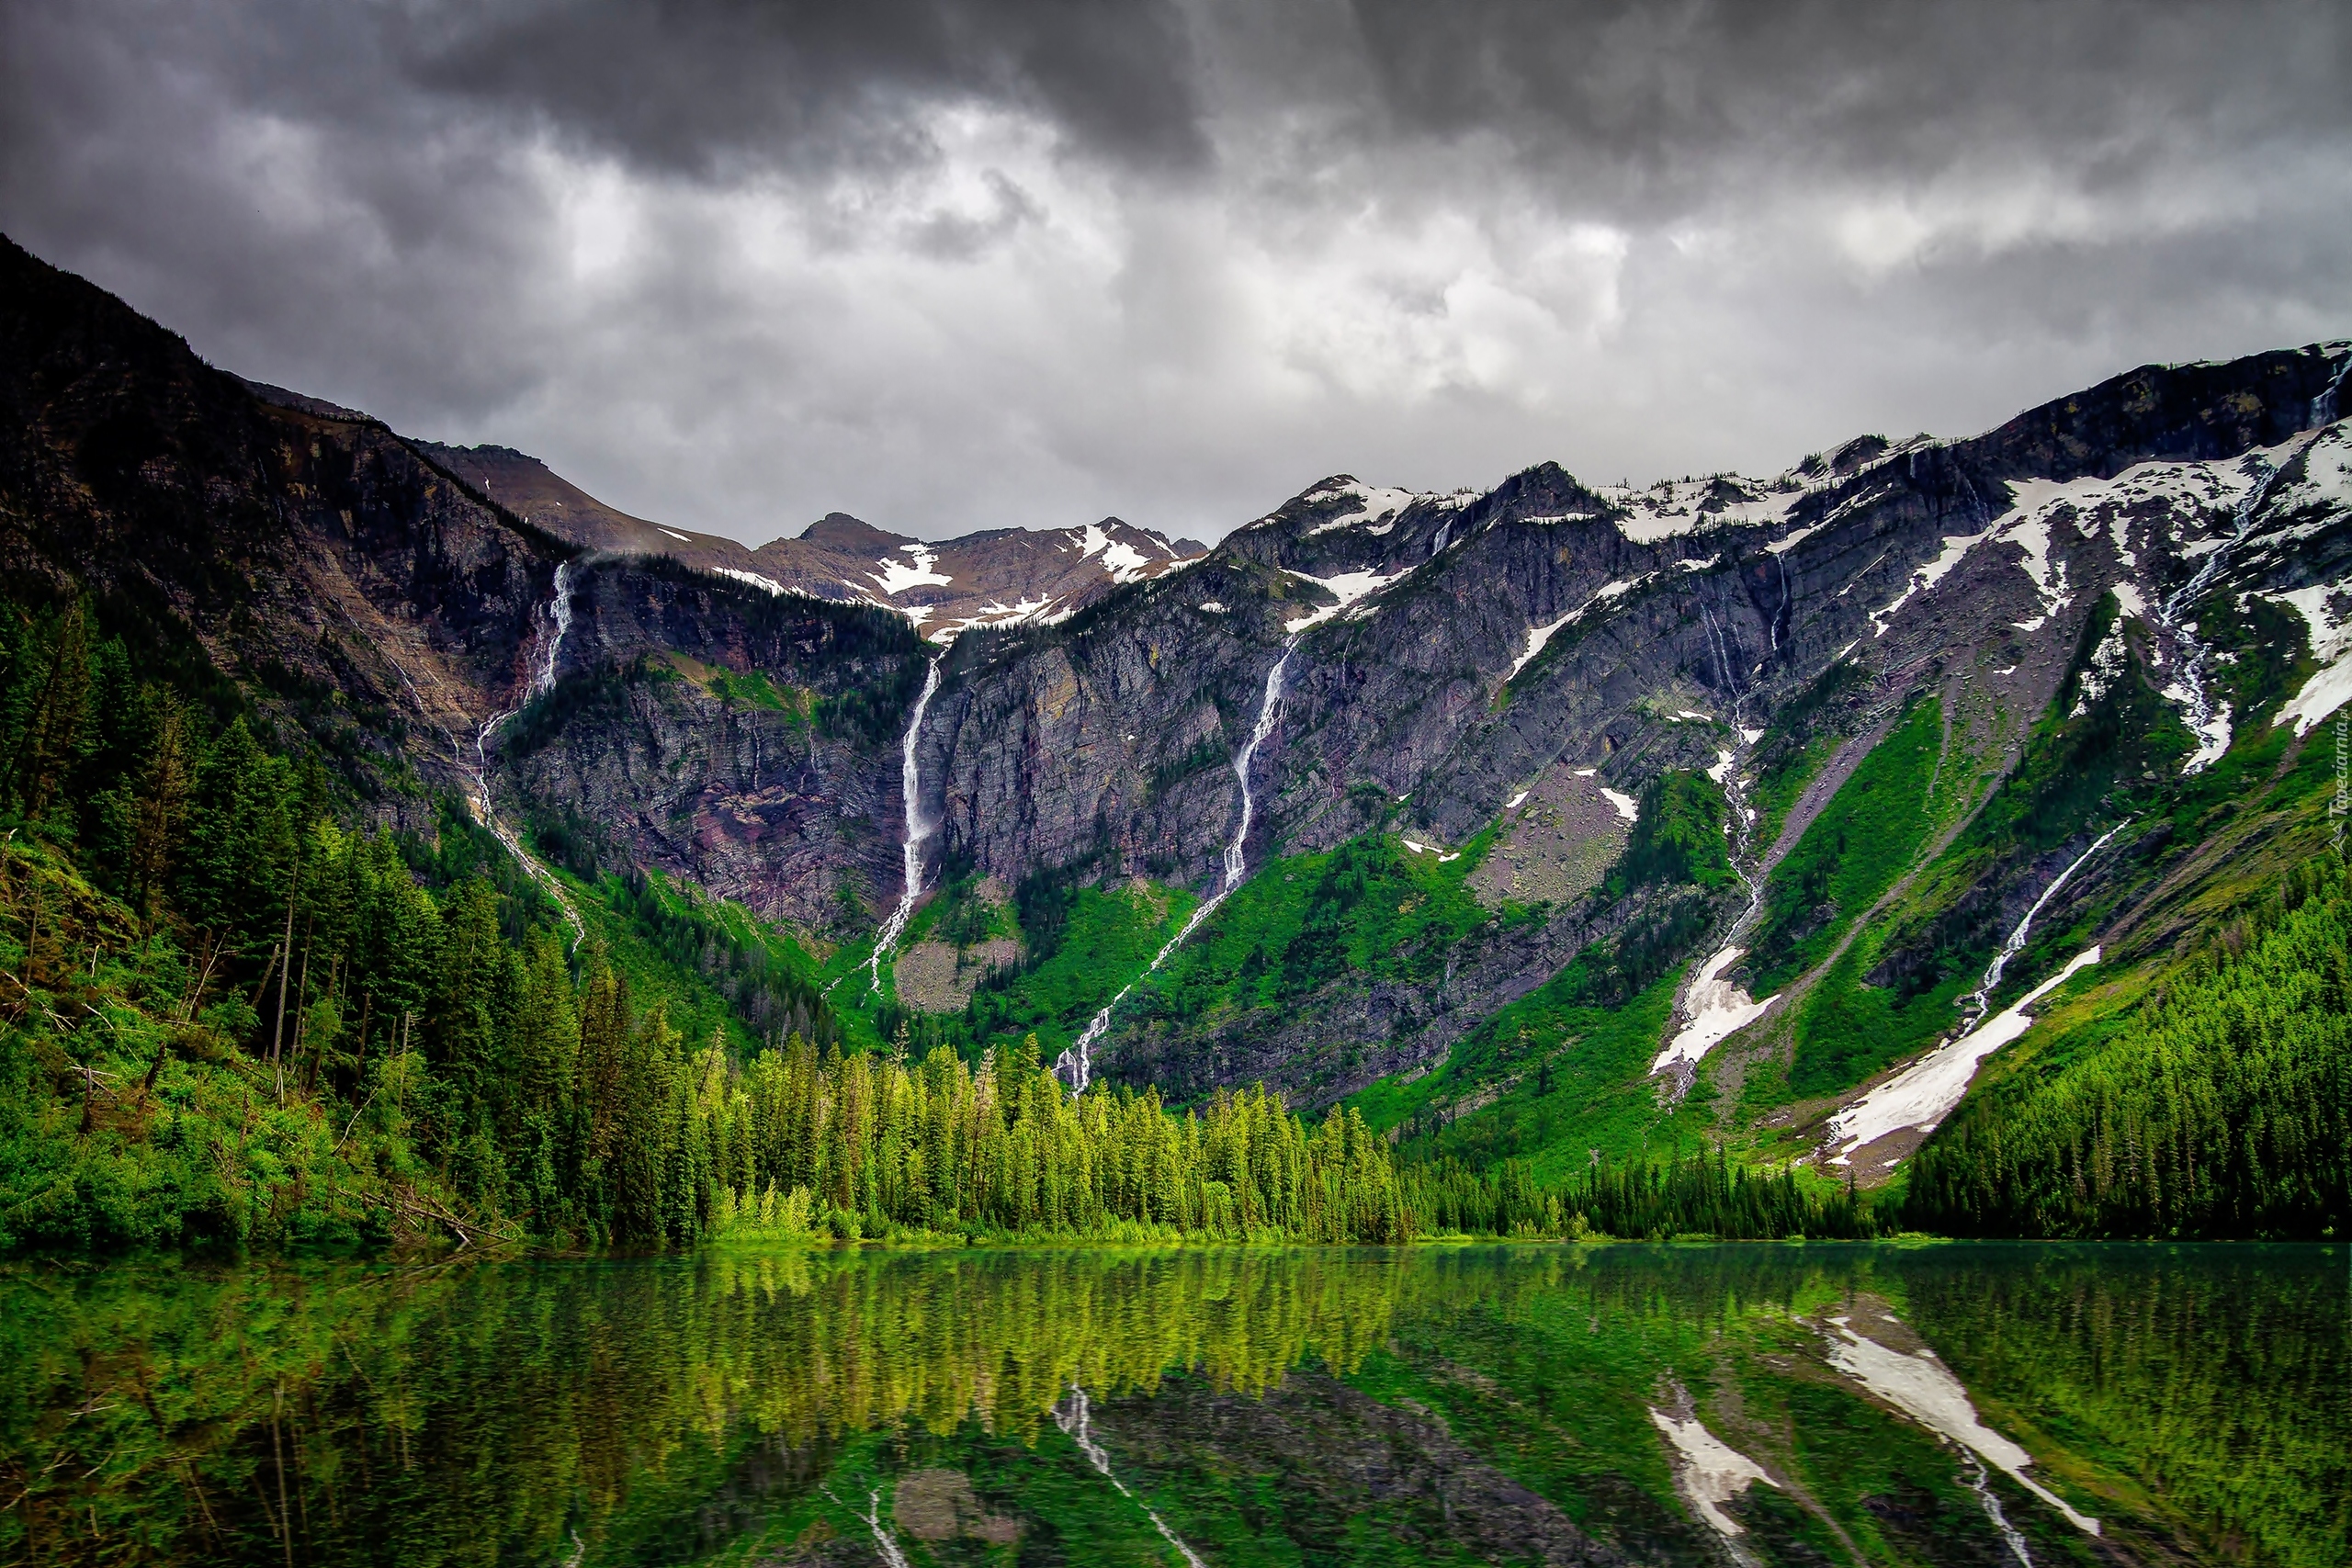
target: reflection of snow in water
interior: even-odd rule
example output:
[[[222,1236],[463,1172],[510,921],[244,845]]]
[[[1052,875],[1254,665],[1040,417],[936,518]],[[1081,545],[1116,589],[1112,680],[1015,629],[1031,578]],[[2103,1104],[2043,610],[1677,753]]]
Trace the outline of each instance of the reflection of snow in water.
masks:
[[[1057,1426],[1077,1444],[1091,1464],[1120,1494],[1141,1506],[1152,1524],[1192,1568],[1206,1568],[1202,1559],[1172,1530],[1148,1505],[1143,1503],[1112,1472],[1107,1452],[1091,1435],[1089,1399],[1082,1387],[1073,1384],[1067,1399],[1051,1411]]]
[[[1987,1516],[2023,1568],[2033,1568],[2032,1561],[2023,1536],[2007,1519],[1996,1495],[1991,1490],[1987,1472],[1981,1460],[1972,1453],[1967,1456],[1970,1465],[1970,1484]]]
[[[1964,1450],[1973,1453],[2052,1506],[2086,1533],[2099,1535],[2099,1521],[2084,1516],[2024,1472],[2033,1457],[2019,1445],[1984,1425],[1960,1380],[1928,1350],[1914,1356],[1897,1351],[1856,1333],[1846,1316],[1828,1320],[1837,1332],[1828,1341],[1827,1361],[1890,1405]]]
[[[882,1561],[891,1568],[909,1568],[908,1561],[890,1529],[881,1522],[879,1515],[880,1488],[876,1487],[870,1493],[868,1511],[858,1517],[867,1525]],[[851,1507],[827,1486],[824,1494],[844,1508]]]
[[[1680,1420],[1652,1406],[1648,1414],[1679,1455],[1679,1479],[1699,1514],[1719,1533],[1728,1538],[1745,1533],[1743,1525],[1724,1512],[1721,1506],[1742,1494],[1753,1483],[1759,1481],[1777,1489],[1779,1485],[1756,1462],[1722,1442],[1694,1416]]]

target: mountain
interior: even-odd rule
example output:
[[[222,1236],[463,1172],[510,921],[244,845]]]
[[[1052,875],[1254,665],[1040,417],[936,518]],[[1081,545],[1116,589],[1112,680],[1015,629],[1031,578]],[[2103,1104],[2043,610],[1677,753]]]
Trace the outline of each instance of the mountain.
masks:
[[[1202,547],[1112,519],[1069,530],[998,529],[933,543],[888,533],[844,513],[831,513],[792,537],[752,548],[727,538],[649,523],[606,506],[525,454],[496,446],[456,447],[419,443],[418,451],[514,513],[560,538],[592,550],[661,555],[770,591],[870,604],[900,612],[933,640],[946,640],[970,626],[1056,623],[1125,583],[1148,580],[1204,553]]]
[[[2069,1075],[2156,1035],[2187,979],[2215,990],[2310,897],[2338,778],[2321,725],[2352,695],[2352,437],[2338,416],[2352,345],[2329,343],[2214,364],[2142,367],[1964,439],[1860,437],[1775,474],[1601,487],[1542,464],[1482,492],[1427,496],[1332,475],[1201,551],[1117,523],[917,542],[837,513],[756,550],[618,513],[516,452],[413,443],[363,415],[235,380],[101,292],[10,247],[0,257],[0,551],[19,597],[86,592],[160,657],[198,660],[280,732],[327,760],[355,814],[430,837],[458,799],[558,897],[655,872],[789,932],[844,1040],[1008,1049],[1032,1032],[1069,1079],[1148,1084],[1181,1103],[1261,1080],[1310,1107],[1347,1101],[1412,1158],[1558,1176],[1592,1161],[1723,1142],[1757,1164],[1796,1159],[1900,1190],[1914,1163],[2005,1225],[1962,1126],[2050,1127]],[[2313,1125],[2252,1089],[2280,1149],[2341,1139],[2345,1096],[2290,1075]],[[2264,1075],[2218,1049],[2193,1055],[2219,1105]],[[2218,1111],[2179,1136],[2239,1148],[2246,1129]],[[2125,1161],[2111,1179],[2137,1192],[2171,1177]]]

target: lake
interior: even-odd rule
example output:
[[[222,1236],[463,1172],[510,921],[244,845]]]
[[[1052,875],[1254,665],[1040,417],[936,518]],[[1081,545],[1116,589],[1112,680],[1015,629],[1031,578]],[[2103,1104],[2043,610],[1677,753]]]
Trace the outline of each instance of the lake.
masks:
[[[438,1264],[14,1266],[0,1275],[0,1561],[304,1563],[2047,1563],[2102,1562],[2342,1564],[2352,1515],[2352,1381],[2345,1247],[1814,1244],[1106,1251],[712,1250],[678,1258]]]

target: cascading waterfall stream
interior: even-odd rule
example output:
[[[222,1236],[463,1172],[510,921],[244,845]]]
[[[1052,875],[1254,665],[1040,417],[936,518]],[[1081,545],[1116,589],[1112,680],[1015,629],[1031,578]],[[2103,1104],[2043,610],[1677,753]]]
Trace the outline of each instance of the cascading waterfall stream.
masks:
[[[900,938],[922,891],[922,844],[932,829],[921,818],[917,745],[923,716],[939,683],[943,654],[929,660],[922,690],[915,705],[902,743],[902,787],[905,825],[902,891],[895,909],[881,929],[869,959],[870,991],[878,992],[880,962]]]
[[[1219,888],[1194,909],[1177,933],[1156,954],[1142,975],[1121,988],[1090,1022],[1075,1043],[1057,1057],[1056,1069],[1075,1095],[1083,1093],[1091,1081],[1091,1050],[1106,1030],[1115,1009],[1126,995],[1159,968],[1243,881],[1246,871],[1246,846],[1255,810],[1249,773],[1254,754],[1271,732],[1287,666],[1300,637],[1295,636],[1286,642],[1266,679],[1260,712],[1250,736],[1231,764],[1239,786],[1242,807],[1239,824],[1223,856],[1223,874]]]
[[[2265,464],[2263,471],[2240,501],[2231,536],[2211,553],[2189,581],[2158,604],[2155,619],[2179,652],[2179,676],[2189,694],[2192,729],[2202,741],[2213,717],[2212,703],[2203,676],[2209,650],[2185,618],[2227,565],[2228,560],[2253,528],[2256,511],[2283,470]],[[2204,762],[2193,759],[2185,771],[2191,773],[2202,771]]]
[[[1734,736],[1741,741],[1725,766],[1723,781],[1735,844],[1731,860],[1734,872],[1749,897],[1748,907],[1733,930],[1735,936],[1760,909],[1761,887],[1751,878],[1747,863],[1749,858],[1751,820],[1738,771],[1749,747],[1739,728],[1742,709],[1748,694],[1736,683],[1728,660],[1727,647],[1710,607],[1702,601],[1702,615],[1718,664],[1720,678],[1732,697],[1730,716]]]
[[[558,906],[571,931],[571,948],[575,951],[584,933],[584,925],[571,898],[552,872],[526,847],[520,837],[498,816],[490,786],[488,750],[500,728],[526,705],[553,690],[560,649],[572,622],[571,579],[574,562],[568,560],[557,564],[549,600],[534,614],[548,623],[538,646],[537,666],[516,706],[491,715],[476,729],[471,765],[458,752],[454,760],[470,783],[471,804],[478,818]],[[413,682],[395,661],[404,682],[422,708]]]
[[[1968,1014],[1953,1038],[1963,1038],[1974,1030],[1984,1017],[1991,996],[1998,987],[2007,966],[2027,945],[2034,920],[2078,871],[2129,823],[2125,822],[2109,829],[2073,862],[2043,890],[1994,957],[1978,987],[1962,999],[1962,1005]]]
[[[1156,1511],[1138,1498],[1112,1472],[1108,1453],[1091,1435],[1089,1399],[1081,1385],[1072,1384],[1069,1396],[1051,1410],[1057,1426],[1077,1444],[1092,1466],[1123,1495],[1141,1507],[1154,1527],[1192,1568],[1206,1568],[1202,1559],[1169,1527]]]
[[[1724,689],[1731,694],[1730,722],[1737,747],[1723,753],[1719,767],[1727,811],[1726,832],[1732,840],[1728,860],[1747,901],[1712,958],[1687,975],[1676,996],[1668,1044],[1652,1062],[1652,1076],[1664,1075],[1659,1092],[1664,1104],[1678,1104],[1692,1087],[1703,1055],[1723,1038],[1758,1017],[1773,997],[1758,1005],[1745,989],[1723,976],[1742,953],[1737,942],[1762,910],[1763,884],[1751,871],[1753,817],[1740,773],[1752,744],[1739,724],[1747,695],[1734,679],[1726,641],[1710,606],[1702,600],[1702,619]]]

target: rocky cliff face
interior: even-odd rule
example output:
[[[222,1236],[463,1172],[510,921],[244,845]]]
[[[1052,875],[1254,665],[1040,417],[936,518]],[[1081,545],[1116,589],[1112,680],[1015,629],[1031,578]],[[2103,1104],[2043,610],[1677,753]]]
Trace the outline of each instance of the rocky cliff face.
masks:
[[[1582,952],[1667,921],[1681,937],[1810,956],[1761,1040],[1849,945],[1868,947],[1870,987],[1928,987],[1979,962],[2088,840],[2076,823],[1972,850],[1962,839],[2037,740],[2143,686],[2153,724],[2186,737],[2163,767],[2193,775],[2257,732],[2302,739],[2352,689],[2352,445],[2337,417],[2351,346],[2328,344],[2217,365],[2143,367],[1962,441],[1859,439],[1764,480],[1724,475],[1629,491],[1538,466],[1481,494],[1417,495],[1333,476],[1201,552],[1119,524],[921,544],[838,515],[756,550],[626,517],[514,452],[421,446],[357,414],[235,381],[105,295],[10,248],[0,254],[0,558],[11,572],[94,592],[159,645],[184,637],[276,716],[315,735],[381,814],[422,825],[431,787],[463,792],[520,829],[555,824],[609,856],[661,865],[854,950],[899,898],[908,815],[901,743],[929,663],[941,680],[910,740],[926,888],[949,869],[1002,891],[1032,880],[1216,888],[1245,807],[1233,763],[1254,733],[1244,867],[1381,833],[1472,860],[1487,918],[1406,984],[1341,972],[1302,1002],[1182,1018],[1148,1008],[1113,1021],[1099,1047],[1106,1071],[1188,1093],[1261,1077],[1321,1101],[1388,1074],[1422,1070]],[[1763,896],[1815,823],[1849,816],[1875,748],[1927,702],[1936,712],[1935,824],[1868,909],[1819,898],[1815,931]],[[1742,888],[1611,893],[1603,881],[1642,790],[1669,769],[1710,775],[1731,795]],[[2147,895],[2114,919],[2145,944],[2177,936],[2194,894],[2140,828]],[[1784,981],[1762,958],[1736,958],[1724,980]],[[2094,869],[2067,897],[2121,897]],[[1902,905],[1932,863],[1934,897]]]
[[[1845,701],[1867,737],[1910,694],[1935,690],[1989,792],[2059,688],[2091,615],[2109,594],[2145,621],[2151,660],[2189,727],[2225,745],[2227,718],[2192,689],[2194,629],[2164,607],[2191,583],[2317,605],[2307,633],[2324,660],[2340,657],[2342,615],[2328,609],[2346,535],[2332,396],[2346,359],[2342,347],[2271,354],[2232,365],[2140,369],[1966,442],[1859,440],[1766,482],[1723,478],[1634,492],[1596,491],[1544,466],[1478,496],[1418,497],[1329,479],[1230,537],[1196,567],[1120,595],[1063,627],[962,639],[922,746],[928,807],[945,822],[945,847],[1007,878],[1044,863],[1206,885],[1241,805],[1227,762],[1250,732],[1267,671],[1295,639],[1276,721],[1257,755],[1251,863],[1281,851],[1324,848],[1383,824],[1448,847],[1468,841],[1518,794],[1589,768],[1599,785],[1632,795],[1663,768],[1736,768],[1778,712],[1843,660],[1858,681]],[[1106,1042],[1110,1069],[1178,1084],[1265,1075],[1301,1088],[1336,1046],[1362,1047],[1353,1083],[1438,1057],[1464,1029],[1531,987],[1610,924],[1611,913],[1568,900],[1534,932],[1483,933],[1455,957],[1444,986],[1400,997],[1344,978],[1307,1008]],[[1791,843],[1839,779],[1835,770],[1781,834]]]

